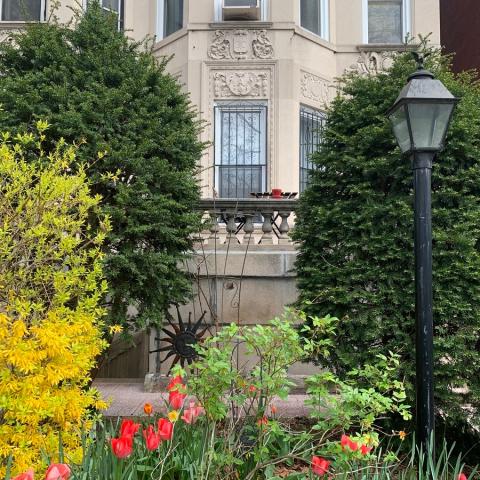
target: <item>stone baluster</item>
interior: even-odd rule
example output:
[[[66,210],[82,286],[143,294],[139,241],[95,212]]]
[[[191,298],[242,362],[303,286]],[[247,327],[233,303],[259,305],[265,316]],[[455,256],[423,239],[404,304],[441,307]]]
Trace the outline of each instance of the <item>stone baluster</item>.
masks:
[[[273,210],[262,209],[261,213],[264,219],[262,226],[262,230],[263,234],[260,241],[261,245],[273,245],[273,235],[272,218]]]
[[[252,213],[245,213],[244,215],[245,219],[245,223],[243,227],[244,235],[243,243],[247,245],[255,244],[255,240],[253,235],[254,231],[254,225],[253,220],[254,214]]]
[[[279,244],[282,245],[286,245],[290,244],[290,238],[288,234],[290,230],[290,225],[289,227],[288,219],[290,216],[291,212],[289,211],[279,211],[279,216],[280,216],[282,220],[279,229],[280,234],[279,239]]]
[[[231,242],[236,243],[240,243],[238,239],[235,234],[237,229],[237,224],[236,226],[235,219],[236,215],[235,212],[226,212],[225,216],[226,216],[227,221],[226,228],[227,234],[227,238],[226,242],[227,244]]]
[[[208,238],[208,242],[207,243],[212,245],[220,243],[219,242],[220,238],[218,234],[219,230],[218,221],[218,213],[214,212],[215,211],[210,211],[209,213],[210,219],[210,223],[209,228],[210,234]]]

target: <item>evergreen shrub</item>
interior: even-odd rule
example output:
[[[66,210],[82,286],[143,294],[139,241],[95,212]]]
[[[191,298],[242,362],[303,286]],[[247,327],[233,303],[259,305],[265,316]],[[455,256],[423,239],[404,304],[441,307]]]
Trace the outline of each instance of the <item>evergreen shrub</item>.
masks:
[[[200,125],[187,95],[182,92],[179,82],[165,71],[168,59],[154,57],[151,45],[147,42],[135,42],[127,38],[129,32],[118,31],[117,17],[105,13],[96,1],[90,2],[86,14],[78,13],[71,25],[62,25],[54,21],[30,25],[25,31],[13,36],[13,41],[0,43],[0,87],[3,112],[0,116],[0,128],[15,132],[27,130],[39,117],[52,125],[46,134],[47,145],[63,138],[69,143],[82,144],[77,153],[78,162],[90,164],[87,173],[93,183],[94,192],[101,194],[104,211],[112,218],[112,229],[105,244],[110,324],[124,324],[129,321],[139,327],[159,321],[172,302],[180,302],[189,294],[190,284],[188,277],[178,266],[184,255],[192,246],[191,235],[199,229],[199,217],[193,208],[200,195],[195,175],[204,146],[198,139]],[[128,318],[128,310],[132,305],[138,313],[135,318]]]
[[[297,265],[301,304],[309,314],[320,316],[331,314],[341,318],[331,358],[327,361],[342,375],[383,352],[390,351],[401,354],[401,366],[409,387],[409,397],[414,403],[415,347],[415,319],[412,176],[410,159],[401,154],[385,114],[416,67],[409,53],[397,56],[390,71],[373,76],[346,75],[340,82],[342,94],[335,99],[330,107],[322,147],[313,157],[316,168],[312,174],[310,186],[300,199],[294,239],[301,245]],[[446,147],[434,162],[432,186],[433,218],[433,265],[435,356],[435,401],[437,412],[449,426],[479,425],[480,416],[480,143],[480,91],[472,74],[453,75],[450,70],[448,59],[427,48],[431,54],[426,65],[460,100],[446,139]]]

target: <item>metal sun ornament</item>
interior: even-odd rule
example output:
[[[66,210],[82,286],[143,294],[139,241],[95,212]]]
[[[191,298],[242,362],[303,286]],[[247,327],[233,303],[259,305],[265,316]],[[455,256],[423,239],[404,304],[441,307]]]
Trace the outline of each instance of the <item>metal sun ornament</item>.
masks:
[[[171,371],[174,365],[179,364],[184,368],[186,363],[190,366],[198,355],[194,347],[201,342],[204,336],[208,330],[208,326],[201,331],[200,328],[207,312],[205,310],[199,319],[194,323],[192,323],[192,312],[190,312],[187,324],[184,323],[178,306],[176,306],[177,312],[178,322],[175,322],[172,316],[168,312],[166,318],[169,325],[174,331],[162,327],[162,331],[167,337],[160,338],[156,338],[157,341],[167,343],[168,345],[152,351],[149,353],[164,352],[168,352],[161,362],[162,364],[171,357],[174,356],[173,360],[168,373]]]

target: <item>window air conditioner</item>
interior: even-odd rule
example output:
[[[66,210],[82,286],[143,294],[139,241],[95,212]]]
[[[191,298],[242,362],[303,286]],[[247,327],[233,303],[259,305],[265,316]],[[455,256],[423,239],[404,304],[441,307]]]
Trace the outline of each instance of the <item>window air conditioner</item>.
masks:
[[[261,13],[260,4],[261,0],[223,0],[223,21],[256,21],[261,19]]]

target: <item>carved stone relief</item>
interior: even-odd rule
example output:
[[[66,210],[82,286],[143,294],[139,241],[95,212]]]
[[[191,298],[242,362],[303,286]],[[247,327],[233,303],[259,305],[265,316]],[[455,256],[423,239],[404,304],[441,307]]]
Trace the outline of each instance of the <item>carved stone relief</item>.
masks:
[[[394,57],[397,52],[391,51],[364,51],[360,50],[360,55],[355,63],[346,69],[346,72],[355,72],[361,75],[375,75],[388,69],[392,65]]]
[[[269,38],[266,30],[256,30],[239,29],[235,30],[215,30],[213,39],[208,50],[208,55],[211,59],[218,60],[239,60],[262,59],[272,59],[274,55],[273,44]]]
[[[334,85],[322,78],[307,72],[301,72],[301,93],[304,98],[322,104],[328,104],[335,94],[336,89]]]
[[[228,71],[217,71],[213,73],[214,95],[216,99],[227,98],[244,97],[263,98],[267,98],[269,94],[270,82],[270,71],[246,71],[230,70]]]

